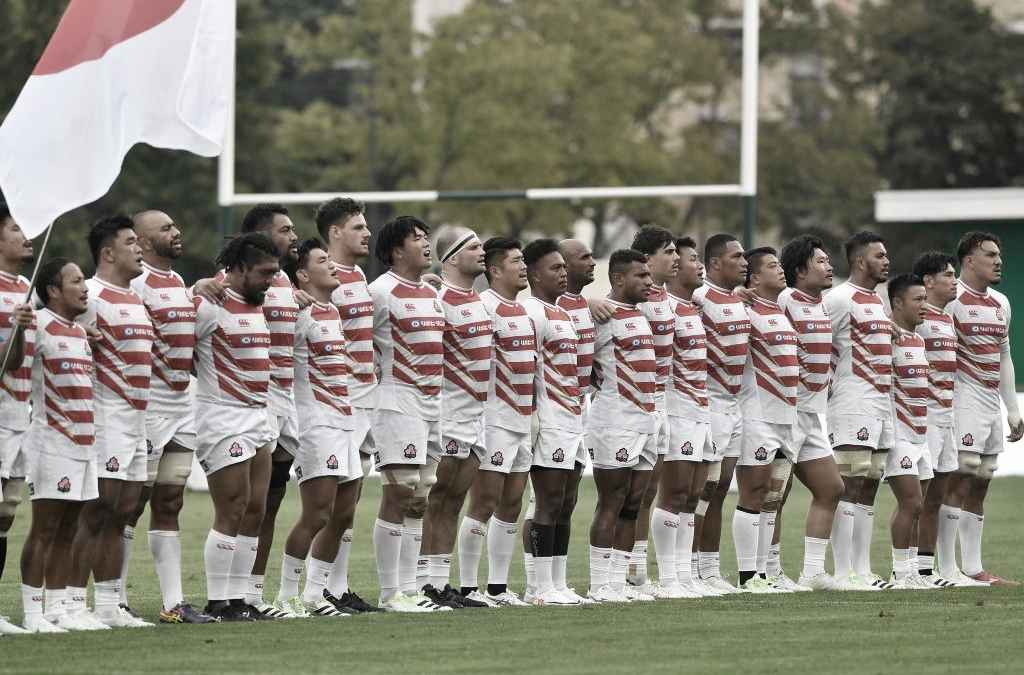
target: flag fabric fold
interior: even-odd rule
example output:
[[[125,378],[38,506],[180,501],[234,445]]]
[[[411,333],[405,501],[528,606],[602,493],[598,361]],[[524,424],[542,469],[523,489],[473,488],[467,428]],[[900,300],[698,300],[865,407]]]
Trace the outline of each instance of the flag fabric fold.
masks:
[[[186,150],[206,157],[218,156],[223,146],[234,79],[235,39],[235,0],[72,0],[42,56],[0,128],[0,185],[14,218],[29,237],[37,235],[61,214],[102,197],[116,180],[127,152],[138,142],[161,148]]]

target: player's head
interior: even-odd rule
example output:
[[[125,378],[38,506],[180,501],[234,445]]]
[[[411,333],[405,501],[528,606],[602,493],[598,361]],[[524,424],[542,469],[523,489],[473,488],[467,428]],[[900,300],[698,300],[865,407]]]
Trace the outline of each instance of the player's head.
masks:
[[[445,228],[438,234],[434,247],[437,252],[442,268],[442,273],[449,273],[456,272],[469,278],[476,278],[485,271],[485,257],[483,245],[476,233],[468,228],[457,226],[450,226]]]
[[[927,297],[924,281],[914,273],[899,274],[888,281],[888,293],[894,321],[906,327],[914,328],[924,320]]]
[[[516,239],[504,237],[492,237],[483,244],[485,260],[485,274],[489,283],[493,286],[497,283],[510,290],[519,291],[524,290],[527,286],[527,269],[524,259],[521,242]]]
[[[375,248],[375,256],[387,267],[400,267],[411,272],[420,273],[429,269],[431,262],[431,249],[428,237],[430,229],[424,222],[412,216],[399,216],[385,224],[378,233]]]
[[[567,266],[557,242],[549,237],[531,241],[523,250],[524,261],[527,267],[527,278],[534,295],[549,299],[553,299],[566,292],[567,286]]]
[[[700,259],[697,249],[697,245],[694,239],[688,236],[684,236],[675,239],[674,244],[679,257],[678,273],[673,283],[679,289],[691,292],[703,284],[704,278],[704,267]]]
[[[321,240],[331,248],[337,243],[343,251],[356,258],[366,256],[369,250],[370,231],[365,218],[365,208],[362,202],[348,198],[340,197],[331,199],[318,206],[314,218]]]
[[[775,248],[767,246],[747,250],[744,254],[748,264],[745,282],[746,287],[756,289],[773,297],[786,288],[786,278]]]
[[[800,235],[784,245],[779,256],[788,286],[816,294],[832,286],[833,278],[833,270],[829,256],[821,239],[810,235]]]
[[[264,203],[253,206],[243,217],[241,232],[246,233],[261,232],[270,238],[278,252],[278,256],[284,260],[293,259],[297,254],[297,248],[298,236],[294,225],[285,206],[277,203]]]
[[[150,255],[167,260],[177,259],[182,255],[183,249],[182,234],[172,219],[166,213],[156,210],[147,210],[135,214],[132,218],[133,224],[143,255]]]
[[[954,257],[946,253],[938,251],[928,251],[918,256],[913,265],[912,273],[922,279],[930,298],[934,299],[942,307],[956,298],[957,286],[955,266],[957,261]]]
[[[709,279],[719,286],[730,290],[744,283],[747,273],[747,261],[743,254],[743,248],[735,236],[725,233],[719,233],[710,237],[705,244],[704,262]]]
[[[558,243],[558,248],[566,265],[567,277],[567,288],[574,292],[578,292],[594,281],[594,273],[596,266],[591,249],[581,241],[574,239],[566,239]]]
[[[286,272],[294,284],[314,297],[328,296],[340,283],[333,271],[333,267],[326,250],[326,246],[317,238],[310,238],[300,243],[297,250],[297,257],[295,261],[286,265]]]
[[[55,257],[40,265],[38,276],[38,293],[45,307],[66,318],[74,318],[87,310],[88,292],[84,275],[78,265],[65,257]]]
[[[633,240],[631,248],[646,255],[648,260],[648,265],[655,283],[663,283],[676,276],[679,265],[679,255],[676,247],[674,235],[666,229],[655,225],[647,225],[640,228]]]
[[[30,261],[34,258],[32,244],[12,217],[7,203],[0,198],[0,260],[4,261],[12,272],[22,263]]]
[[[653,284],[653,278],[647,262],[648,257],[635,248],[615,250],[610,257],[608,274],[612,290],[612,296],[622,302],[633,304],[644,302]]]
[[[887,253],[885,241],[879,234],[864,230],[851,235],[844,244],[844,251],[849,268],[851,277],[859,275],[862,281],[866,281],[876,285],[884,282],[888,279],[890,263]]]
[[[88,243],[97,270],[103,270],[107,273],[112,273],[123,279],[131,279],[142,273],[142,252],[130,217],[122,214],[101,218],[93,224],[88,234]]]
[[[262,305],[267,291],[280,270],[278,250],[268,235],[261,232],[249,232],[235,237],[228,241],[218,256],[216,263],[228,272],[229,284],[251,304]]]
[[[958,245],[957,256],[960,262],[961,272],[971,276],[973,281],[988,285],[996,285],[1000,283],[1002,266],[1001,249],[1001,243],[998,237],[991,233],[975,231],[971,231],[963,235]]]

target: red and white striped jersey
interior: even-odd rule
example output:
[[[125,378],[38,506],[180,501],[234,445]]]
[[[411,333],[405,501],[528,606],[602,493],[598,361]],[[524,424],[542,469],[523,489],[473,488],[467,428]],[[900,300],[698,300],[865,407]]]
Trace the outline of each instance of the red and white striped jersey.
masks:
[[[485,409],[485,424],[521,433],[529,433],[531,425],[531,418],[534,408],[534,380],[537,367],[537,342],[532,321],[523,305],[518,302],[507,300],[491,289],[486,289],[480,295],[482,302],[492,321],[493,332],[493,356],[490,361],[489,391]]]
[[[53,429],[68,439],[68,443],[58,449],[61,454],[77,459],[92,459],[94,435],[93,362],[92,352],[84,328],[59,316],[44,307],[36,313],[36,349],[32,369],[32,427]]]
[[[705,329],[699,313],[692,302],[669,294],[669,300],[675,316],[673,355],[670,386],[667,392],[667,411],[669,415],[682,417],[697,421],[707,421],[709,409],[706,380],[707,376],[707,354]]]
[[[671,375],[675,326],[675,317],[667,290],[662,286],[653,286],[646,301],[637,305],[649,324],[655,341],[656,371],[656,381],[655,402],[658,410],[665,410],[666,392]]]
[[[751,327],[748,357],[744,371],[739,399],[744,416],[778,424],[794,424],[796,420],[797,391],[799,379],[799,347],[797,333],[779,305],[755,295],[748,310]]]
[[[786,288],[780,294],[778,302],[797,334],[799,350],[799,381],[797,399],[797,410],[824,414],[827,410],[828,388],[831,373],[832,333],[831,321],[821,296],[816,298],[794,288]]]
[[[171,417],[181,415],[182,406],[189,406],[188,388],[190,384],[195,338],[195,325],[196,311],[191,294],[180,276],[174,271],[157,269],[143,262],[143,273],[131,281],[131,288],[141,299],[153,326],[152,373],[147,411],[154,414]]]
[[[146,410],[149,396],[154,336],[153,327],[141,298],[129,288],[119,287],[96,277],[86,280],[88,291],[88,308],[80,320],[83,325],[96,327],[100,335],[93,346],[94,374],[96,383],[94,398],[97,410],[104,410],[104,423],[113,420],[112,411],[127,412]],[[132,431],[144,430],[144,417],[140,415],[135,419],[125,418],[125,423],[133,426]]]
[[[241,295],[227,288],[222,303],[217,306],[198,297],[194,298],[196,309],[196,341],[194,360],[197,376],[197,401],[232,407],[263,408],[267,407],[271,368],[270,355],[271,337],[261,306],[249,304]]]
[[[939,308],[929,304],[925,308],[926,314],[923,322],[915,330],[925,341],[927,359],[930,367],[928,378],[929,387],[928,406],[928,425],[951,427],[953,422],[952,409],[954,390],[954,381],[957,370],[957,336],[952,317]]]
[[[437,421],[440,417],[440,395],[443,377],[443,342],[446,323],[441,304],[434,289],[424,282],[410,282],[389,270],[368,286],[374,305],[373,332],[374,348],[380,371],[380,381],[377,392],[377,406],[382,409],[392,410],[428,421]]]
[[[959,280],[957,298],[951,302],[946,311],[953,319],[957,337],[957,365],[954,402],[955,407],[983,411],[986,415],[999,414],[1000,406],[999,392],[1001,353],[1009,348],[1008,334],[1011,316],[1010,305],[1005,295],[991,288],[984,293],[978,292]]]
[[[896,333],[893,343],[893,355],[894,377],[893,397],[896,417],[896,433],[898,437],[915,444],[924,443],[926,439],[927,419],[927,407],[929,396],[928,376],[929,370],[925,340],[916,333],[894,326]]]
[[[337,429],[353,430],[348,385],[351,371],[339,311],[335,305],[315,302],[300,311],[295,328],[295,339],[293,352],[295,380],[293,387],[299,427],[305,429],[316,426],[325,426]]]
[[[739,393],[748,352],[751,326],[745,306],[740,297],[730,289],[723,288],[709,282],[694,291],[692,302],[700,313],[706,332],[708,363],[708,390],[711,409],[726,411],[734,409],[738,404],[737,397]]]
[[[30,421],[30,410],[29,399],[32,389],[32,365],[34,352],[35,330],[35,320],[32,325],[23,333],[24,349],[24,359],[21,367],[12,372],[5,372],[0,383],[0,427],[20,431],[27,429]],[[24,303],[29,287],[29,282],[25,277],[0,271],[0,350],[6,350],[6,343],[12,332],[14,307]]]
[[[491,319],[479,295],[472,289],[462,289],[443,280],[440,292],[440,300],[447,324],[444,337],[444,355],[443,382],[441,400],[441,415],[445,420],[460,422],[478,420],[483,413],[489,387],[490,366],[493,344],[493,331]]]
[[[535,297],[529,297],[522,303],[532,320],[536,333],[538,359],[534,383],[535,401],[540,428],[555,429],[571,433],[582,433],[582,397],[577,357],[578,339],[571,317],[564,309],[547,303]]]
[[[596,330],[593,381],[596,389],[588,416],[588,426],[593,428],[610,427],[648,434],[655,432],[655,394],[657,374],[657,361],[654,336],[644,313],[636,306],[608,300],[614,308],[614,314],[608,322],[598,325]]]
[[[357,266],[348,267],[337,264],[335,275],[341,285],[332,293],[332,302],[338,307],[345,335],[347,351],[351,362],[352,374],[349,390],[353,405],[368,408],[374,407],[374,389],[377,383],[377,377],[374,366],[373,335],[373,317],[374,307],[364,272]]]
[[[830,385],[829,408],[833,415],[859,411],[871,411],[887,418],[891,417],[892,345],[892,324],[886,313],[881,299],[875,291],[858,287],[848,281],[825,294],[824,303],[832,324],[832,379]]]
[[[563,309],[571,318],[577,337],[577,359],[579,375],[579,387],[583,395],[592,390],[592,367],[594,355],[595,323],[591,314],[587,300],[580,295],[569,293],[564,293],[556,301],[557,306]]]

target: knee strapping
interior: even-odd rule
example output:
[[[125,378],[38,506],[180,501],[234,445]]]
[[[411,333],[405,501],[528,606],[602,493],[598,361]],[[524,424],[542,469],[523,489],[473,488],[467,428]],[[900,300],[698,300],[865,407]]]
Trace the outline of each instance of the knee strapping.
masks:
[[[772,463],[770,485],[764,497],[764,503],[768,504],[781,502],[784,495],[786,486],[793,469],[792,463],[784,457],[777,457]]]
[[[390,485],[402,487],[415,491],[420,481],[420,474],[419,467],[413,466],[401,466],[398,468],[381,471],[383,485]]]
[[[982,463],[982,458],[980,454],[971,452],[960,452],[958,455],[958,472],[970,476],[977,476]]]
[[[697,516],[704,517],[706,514],[710,504],[707,500],[701,499],[697,503],[694,513]]]
[[[0,517],[13,517],[17,507],[23,500],[25,480],[21,478],[10,478],[6,483],[3,489],[3,499],[0,503]]]
[[[980,461],[980,465],[977,472],[977,478],[985,480],[989,480],[993,478],[995,472],[998,468],[998,455],[986,455],[981,457]]]
[[[721,468],[722,464],[720,460],[709,464],[709,468],[706,480],[707,483],[718,483],[721,477]]]
[[[414,498],[419,499],[426,499],[431,489],[437,482],[437,474],[438,463],[433,461],[428,458],[427,463],[419,468],[418,473],[418,484],[414,489]]]
[[[165,452],[160,459],[154,482],[161,485],[182,486],[186,484],[192,468],[192,453],[178,452]]]
[[[365,454],[360,454],[360,461],[362,472],[364,477],[369,475],[371,470],[372,463],[372,459],[371,455]]]
[[[269,485],[269,489],[281,489],[285,488],[290,478],[290,470],[294,460],[290,460],[274,461],[273,460]]]
[[[886,461],[886,453],[872,453],[871,457],[870,466],[867,473],[867,478],[874,480],[879,480],[882,476],[884,472]]]

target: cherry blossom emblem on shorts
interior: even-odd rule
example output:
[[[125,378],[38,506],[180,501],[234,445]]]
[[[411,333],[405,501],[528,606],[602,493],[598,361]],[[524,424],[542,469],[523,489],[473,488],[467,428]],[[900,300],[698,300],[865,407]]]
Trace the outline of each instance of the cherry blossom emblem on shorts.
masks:
[[[680,451],[682,455],[689,456],[693,454],[693,446],[690,441],[686,441],[681,447],[680,445]]]
[[[866,427],[861,427],[856,434],[856,438],[861,441],[867,441],[869,438],[869,433]]]
[[[552,460],[557,463],[565,462],[565,454],[563,448],[557,448],[552,455]]]
[[[326,461],[326,465],[329,470],[337,470],[339,467],[339,463],[336,455],[333,454],[328,457]]]
[[[615,457],[616,461],[623,463],[628,461],[629,457],[628,449],[624,448],[620,448],[620,449],[616,451]]]
[[[768,451],[762,446],[755,449],[754,456],[757,461],[766,461],[768,457]]]
[[[70,492],[71,487],[71,483],[68,477],[64,475],[57,483],[57,489],[59,492],[66,493]]]
[[[237,441],[232,443],[228,450],[229,456],[235,458],[243,456],[244,451],[241,445]]]
[[[909,456],[904,455],[900,461],[900,466],[904,469],[912,469],[913,463],[909,457]]]
[[[447,455],[456,455],[458,452],[458,443],[453,439],[449,440],[445,447],[445,451]]]
[[[490,461],[493,466],[502,466],[504,461],[503,453],[499,450],[494,452],[491,456]]]
[[[118,472],[120,467],[118,459],[116,457],[112,457],[108,459],[105,465],[106,471],[112,473]]]
[[[408,444],[404,449],[403,453],[405,458],[410,459],[414,459],[417,454],[417,450],[414,444]]]
[[[969,447],[973,446],[974,442],[973,435],[970,433],[966,433],[962,439],[962,443],[965,447]]]

